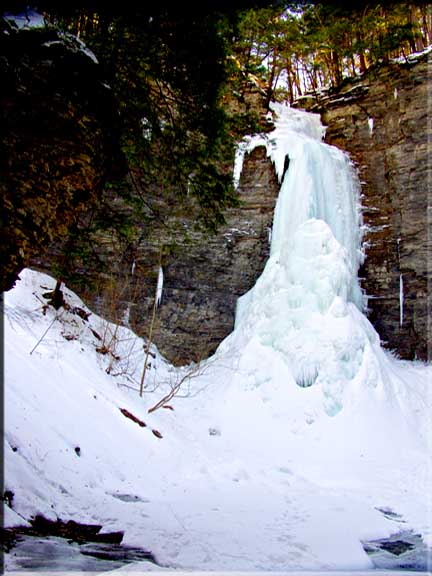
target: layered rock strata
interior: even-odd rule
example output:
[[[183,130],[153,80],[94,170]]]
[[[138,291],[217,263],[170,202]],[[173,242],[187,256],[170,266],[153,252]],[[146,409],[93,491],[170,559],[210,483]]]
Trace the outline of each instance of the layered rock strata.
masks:
[[[0,292],[12,287],[23,267],[28,266],[33,258],[46,253],[50,243],[58,241],[65,237],[76,220],[91,210],[96,202],[107,178],[125,169],[117,142],[117,134],[112,122],[115,117],[115,102],[110,90],[104,84],[100,69],[92,57],[76,39],[53,28],[20,29],[5,19],[0,20],[0,85],[0,131],[0,188],[3,199],[0,232]]]
[[[178,236],[175,248],[162,252],[163,288],[161,301],[157,311],[153,336],[159,350],[171,361],[177,364],[184,364],[208,356],[233,329],[237,298],[251,288],[263,270],[269,254],[269,236],[279,187],[273,166],[267,157],[265,147],[258,147],[245,157],[243,170],[238,189],[240,204],[238,208],[227,210],[226,223],[215,236],[190,230],[187,243],[182,236]],[[140,295],[135,294],[130,316],[131,324],[139,333],[148,334],[157,279],[158,247],[165,242],[161,232],[140,247],[135,254],[134,286],[141,291]],[[146,273],[146,265],[151,260],[154,264],[151,273]]]
[[[429,359],[428,341],[431,306],[431,186],[432,178],[431,153],[431,59],[426,55],[417,60],[403,64],[392,64],[370,72],[359,80],[348,83],[338,93],[315,104],[311,110],[320,112],[326,127],[326,141],[347,151],[357,165],[362,185],[362,201],[364,224],[364,243],[366,258],[360,274],[363,289],[367,299],[367,313],[378,332],[385,346],[406,359]]]

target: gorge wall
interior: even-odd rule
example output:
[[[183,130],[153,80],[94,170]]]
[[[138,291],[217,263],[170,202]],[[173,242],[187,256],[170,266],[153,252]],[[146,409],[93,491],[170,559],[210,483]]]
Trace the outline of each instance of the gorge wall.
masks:
[[[233,329],[237,299],[251,288],[261,273],[269,256],[271,227],[279,186],[273,166],[267,157],[265,147],[261,146],[246,154],[238,189],[240,204],[238,208],[228,209],[225,215],[226,224],[220,227],[217,234],[196,230],[192,218],[185,216],[179,218],[169,212],[169,207],[161,203],[160,208],[164,215],[163,223],[154,222],[144,238],[122,254],[110,235],[99,235],[97,249],[102,268],[96,269],[84,263],[80,270],[80,284],[69,283],[95,312],[114,321],[126,321],[137,334],[147,336],[152,332],[152,340],[167,359],[177,365],[186,364],[209,356]],[[151,329],[152,315],[160,266],[163,271],[163,284],[162,297]],[[38,269],[50,271],[50,258],[33,258],[32,265]],[[55,256],[57,246],[51,246],[50,255]],[[149,202],[158,200],[149,196]]]
[[[68,232],[77,216],[86,214],[98,202],[107,179],[125,170],[125,164],[117,142],[117,131],[114,123],[116,104],[110,90],[105,86],[100,68],[74,37],[64,34],[53,28],[21,29],[2,17],[0,23],[0,120],[0,187],[2,198],[0,234],[0,292],[12,287],[21,269],[46,252],[50,243],[60,241]]]
[[[126,247],[111,231],[100,230],[92,237],[94,254],[87,249],[76,255],[69,237],[80,233],[80,226],[93,218],[93,203],[100,201],[121,211],[125,208],[113,188],[102,190],[107,179],[125,173],[124,160],[117,145],[116,104],[95,60],[77,40],[51,27],[21,29],[3,18],[1,39],[3,57],[0,62],[0,74],[4,87],[0,96],[2,103],[2,174],[0,186],[4,192],[3,218],[1,230],[1,291],[10,289],[23,267],[28,266],[59,276],[69,261],[73,273],[67,282],[95,312],[114,321],[127,322],[140,335],[149,336],[158,270],[162,264],[164,276],[163,296],[157,312],[152,337],[162,353],[173,363],[182,364],[208,356],[233,329],[237,298],[252,287],[263,269],[269,253],[269,236],[279,185],[264,148],[258,148],[246,157],[238,191],[240,207],[226,211],[226,223],[215,236],[196,228],[194,220],[194,206],[183,199],[175,204],[158,189],[146,190],[146,201],[152,214],[148,221],[134,221],[134,236]],[[240,112],[246,114],[259,109],[260,96],[253,85],[246,86]]]
[[[349,81],[338,92],[316,100],[300,102],[299,106],[321,114],[326,130],[325,141],[349,153],[359,172],[362,188],[361,200],[363,213],[365,262],[359,272],[369,318],[381,337],[383,345],[405,359],[430,359],[428,339],[431,305],[431,221],[429,217],[432,175],[430,162],[431,122],[431,98],[430,94],[431,60],[425,55],[416,60],[403,64],[394,63],[369,72],[360,79]],[[268,253],[268,236],[279,186],[272,165],[262,147],[246,158],[239,188],[243,207],[227,213],[227,226],[215,237],[194,236],[189,245],[183,244],[179,252],[166,258],[164,291],[154,338],[160,350],[172,361],[183,363],[212,352],[233,327],[236,299],[253,285],[263,269]],[[131,316],[138,331],[147,331],[156,278],[154,277],[135,314]]]
[[[368,315],[386,346],[407,359],[428,357],[428,325],[431,300],[430,279],[431,234],[428,216],[431,176],[429,145],[431,135],[430,84],[430,60],[425,56],[412,63],[389,65],[369,73],[360,79],[348,82],[336,93],[322,98],[302,100],[298,106],[320,113],[327,128],[326,141],[348,151],[358,168],[362,182],[362,200],[365,229],[364,240],[366,259],[360,272],[362,287],[367,297]],[[164,288],[153,331],[153,340],[167,359],[176,364],[185,364],[211,354],[233,328],[237,298],[252,287],[264,268],[269,252],[269,237],[279,185],[272,165],[262,146],[246,156],[238,190],[241,206],[226,212],[226,223],[215,236],[195,230],[192,213],[176,216],[176,206],[162,205],[160,198],[147,198],[163,215],[162,224],[153,223],[150,230],[138,225],[137,240],[121,253],[114,237],[100,233],[96,241],[98,256],[105,267],[100,269],[84,262],[79,270],[80,284],[72,285],[94,311],[112,319],[125,319],[138,334],[148,337],[159,266],[164,270]],[[54,243],[45,257],[36,252],[31,258],[29,265],[53,273],[51,257],[59,247]],[[76,147],[66,155],[73,158],[80,154],[78,141]]]
[[[172,231],[162,226],[154,229],[146,240],[138,244],[127,264],[129,270],[133,270],[126,281],[129,287],[121,296],[124,309],[131,301],[129,317],[131,327],[140,334],[149,335],[160,259],[164,276],[162,298],[157,311],[153,334],[153,339],[161,353],[172,362],[179,365],[198,360],[214,352],[218,345],[233,329],[237,298],[249,290],[261,274],[269,254],[269,238],[279,186],[272,164],[268,161],[265,147],[258,147],[245,157],[243,171],[238,188],[240,206],[225,213],[226,223],[215,235],[194,230],[190,220],[184,219],[182,223],[187,229],[187,237],[182,230],[177,235],[173,244]]]
[[[371,71],[361,79],[347,83],[338,93],[315,102],[309,109],[321,113],[323,124],[327,127],[325,141],[347,151],[357,166],[362,184],[362,200],[364,227],[365,262],[359,273],[363,290],[367,297],[367,312],[384,345],[406,359],[430,359],[428,340],[431,305],[431,220],[430,215],[432,190],[431,139],[432,135],[431,114],[431,59],[426,54],[416,60],[402,64],[393,63]]]

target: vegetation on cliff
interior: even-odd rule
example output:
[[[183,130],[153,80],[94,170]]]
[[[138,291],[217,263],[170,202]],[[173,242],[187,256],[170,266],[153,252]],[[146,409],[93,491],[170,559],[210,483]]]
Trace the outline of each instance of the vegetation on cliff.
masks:
[[[30,256],[42,253],[52,242],[68,236],[76,223],[91,207],[99,203],[104,181],[119,169],[122,163],[115,124],[115,102],[103,82],[98,66],[84,53],[78,49],[74,40],[63,36],[54,29],[34,29],[20,31],[3,19],[0,27],[1,127],[1,159],[0,186],[2,197],[2,220],[0,230],[0,242],[1,290],[7,290],[12,286],[20,270],[28,264]]]
[[[95,4],[69,8],[40,4],[48,27],[39,29],[18,29],[13,22],[4,20],[2,75],[6,85],[2,95],[6,162],[2,185],[5,191],[3,238],[8,270],[2,289],[9,289],[21,268],[29,263],[29,258],[56,242],[56,270],[66,276],[91,254],[96,231],[111,230],[118,241],[135,242],[154,221],[161,221],[160,204],[168,205],[171,213],[188,213],[207,228],[214,228],[223,221],[223,210],[237,203],[231,173],[235,142],[241,133],[255,129],[255,117],[226,111],[224,105],[233,75],[241,74],[228,56],[240,3],[216,9],[207,6],[189,11],[162,3],[137,9],[125,6],[120,10]],[[122,170],[113,175],[104,165],[113,163],[102,143],[116,138],[123,157]],[[67,44],[71,38],[65,31],[74,35],[94,52],[99,66],[84,56],[77,60]],[[78,181],[64,181],[65,173],[79,173],[81,159],[93,170],[92,177],[87,170]],[[92,150],[87,147],[91,138],[95,140]],[[85,93],[92,90],[91,104]],[[107,101],[112,109],[106,113]]]
[[[325,87],[338,87],[346,78],[362,74],[368,69],[392,58],[406,59],[411,53],[419,51],[432,43],[432,4],[420,2],[383,2],[325,3],[285,2],[264,9],[246,11],[241,21],[235,46],[238,65],[254,75],[266,94],[267,105],[274,99],[293,101],[307,92],[315,92]]]

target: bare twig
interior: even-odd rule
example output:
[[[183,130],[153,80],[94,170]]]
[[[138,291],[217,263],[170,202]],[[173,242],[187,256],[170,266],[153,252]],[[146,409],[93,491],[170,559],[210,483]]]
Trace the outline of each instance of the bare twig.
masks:
[[[53,326],[54,322],[60,318],[64,311],[63,309],[62,312],[60,314],[56,314],[52,321],[47,328],[43,334],[30,352],[30,356],[33,353],[38,346],[43,340],[50,329]]]
[[[183,398],[193,396],[190,392],[184,395],[179,395],[179,392],[185,382],[189,382],[195,378],[204,375],[211,365],[211,362],[207,362],[204,364],[200,362],[194,365],[178,380],[174,384],[170,384],[171,388],[169,392],[160,400],[152,407],[148,409],[148,413],[153,412],[158,409],[165,406],[174,396]]]
[[[120,386],[125,387],[127,388],[138,392],[139,390],[140,389],[133,386],[131,386],[123,382],[121,382],[116,385]]]

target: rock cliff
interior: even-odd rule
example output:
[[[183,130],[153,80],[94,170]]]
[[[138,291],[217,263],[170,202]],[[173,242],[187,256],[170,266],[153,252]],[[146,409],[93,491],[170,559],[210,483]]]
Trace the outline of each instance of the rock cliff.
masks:
[[[432,135],[430,86],[432,60],[425,55],[416,60],[402,64],[394,63],[371,71],[359,80],[349,82],[336,94],[327,97],[310,107],[312,111],[320,112],[326,129],[326,141],[347,151],[357,166],[362,184],[362,199],[364,226],[365,263],[360,272],[362,287],[367,297],[368,316],[380,335],[384,345],[406,359],[428,359],[428,326],[431,308],[431,220],[427,213],[430,209],[432,173],[430,144]]]
[[[237,298],[252,287],[264,268],[269,252],[269,234],[279,187],[272,164],[267,160],[265,147],[259,147],[246,156],[238,189],[240,204],[238,208],[227,210],[226,223],[215,236],[191,230],[186,241],[184,235],[179,234],[174,247],[163,250],[161,261],[164,278],[162,299],[157,313],[153,339],[161,352],[173,363],[182,364],[208,356],[233,329]],[[132,293],[135,304],[131,307],[130,319],[131,324],[139,333],[148,334],[157,279],[158,247],[164,244],[164,231],[160,230],[139,246],[136,251]]]
[[[74,221],[81,215],[91,209],[92,203],[96,201],[106,179],[121,162],[112,121],[115,116],[115,104],[109,89],[104,85],[99,68],[78,40],[53,28],[20,29],[5,19],[0,19],[0,96],[1,166],[0,187],[2,195],[2,220],[0,230],[0,292],[12,287],[21,269],[29,264],[32,257],[45,253],[50,243],[63,238]]]
[[[215,235],[195,228],[192,215],[177,215],[173,207],[168,206],[155,197],[147,198],[155,210],[156,202],[163,217],[161,222],[153,221],[149,230],[145,223],[137,226],[137,237],[141,237],[123,252],[111,236],[100,233],[97,238],[97,251],[102,267],[96,269],[84,263],[80,270],[80,284],[69,283],[85,300],[94,311],[111,320],[128,323],[140,335],[149,336],[159,268],[163,270],[163,288],[152,331],[152,339],[162,354],[174,364],[181,365],[207,357],[233,329],[237,299],[251,288],[263,270],[269,254],[269,241],[274,209],[279,189],[273,165],[267,157],[265,147],[258,147],[245,157],[238,189],[240,205],[225,212],[226,222]],[[50,271],[52,257],[56,255],[57,245],[52,245],[48,257],[33,258],[32,263],[36,268]]]
[[[348,152],[357,166],[362,184],[365,262],[359,272],[368,316],[380,335],[383,345],[405,359],[430,359],[428,334],[431,306],[431,221],[429,217],[432,170],[430,162],[431,117],[430,80],[431,76],[430,59],[425,55],[411,62],[390,64],[370,71],[360,79],[349,81],[337,92],[306,106],[313,111],[319,112],[326,127],[326,141]],[[278,190],[273,168],[263,149],[258,149],[246,160],[239,190],[244,203],[243,210],[228,213],[228,226],[215,238],[204,241],[196,237],[189,248],[184,245],[182,255],[169,259],[166,266],[166,290],[154,339],[166,355],[181,362],[194,358],[194,351],[211,352],[232,327],[236,298],[251,287],[264,267],[267,254],[267,231],[271,226],[273,209]],[[148,314],[151,297],[141,320]]]

